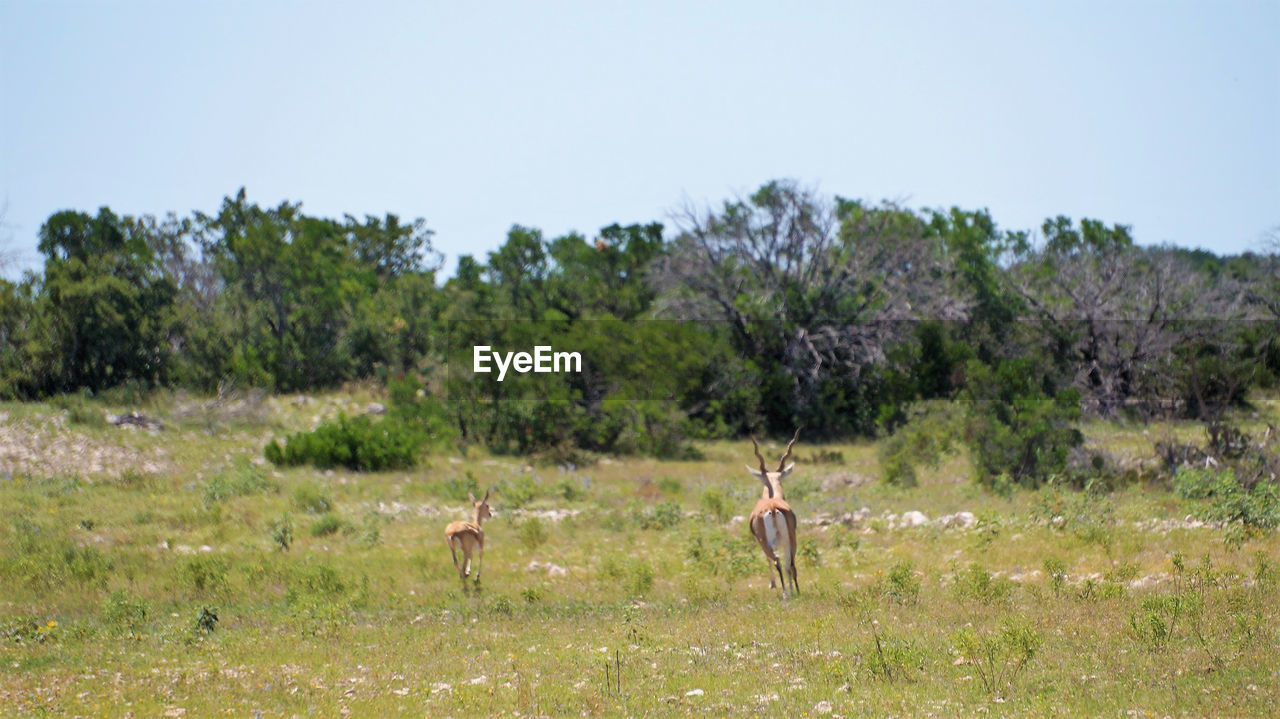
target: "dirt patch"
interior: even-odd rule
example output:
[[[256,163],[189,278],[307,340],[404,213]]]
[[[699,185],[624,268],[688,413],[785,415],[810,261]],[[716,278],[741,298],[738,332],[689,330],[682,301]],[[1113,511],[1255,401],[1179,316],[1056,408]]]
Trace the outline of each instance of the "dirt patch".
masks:
[[[10,478],[25,475],[41,477],[78,476],[87,479],[117,478],[126,473],[156,474],[165,469],[166,463],[163,449],[144,454],[134,449],[103,443],[69,430],[62,416],[34,419],[12,420],[0,417],[0,477]]]

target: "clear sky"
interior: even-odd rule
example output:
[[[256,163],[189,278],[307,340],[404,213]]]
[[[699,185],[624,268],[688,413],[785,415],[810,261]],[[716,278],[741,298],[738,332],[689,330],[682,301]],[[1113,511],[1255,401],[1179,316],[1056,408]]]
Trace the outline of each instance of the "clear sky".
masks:
[[[1280,0],[931,2],[611,2],[330,2],[119,0],[112,2],[0,0],[0,206],[6,205],[0,248],[17,257],[6,274],[39,266],[36,232],[52,211],[109,206],[119,214],[210,211],[242,185],[260,205],[299,200],[307,213],[330,216],[394,213],[425,218],[451,269],[458,254],[494,250],[514,223],[540,227],[550,238],[575,229],[589,236],[609,223],[662,221],[685,200],[714,204],[774,178],[791,178],[827,194],[925,207],[989,208],[1001,228],[1030,230],[1057,213],[1131,224],[1137,241],[1237,252],[1253,248],[1280,222]]]

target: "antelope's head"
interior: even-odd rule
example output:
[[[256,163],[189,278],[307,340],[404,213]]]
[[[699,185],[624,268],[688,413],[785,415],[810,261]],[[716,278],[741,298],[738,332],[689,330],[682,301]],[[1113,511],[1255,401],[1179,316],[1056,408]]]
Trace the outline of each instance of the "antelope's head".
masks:
[[[774,471],[769,471],[759,449],[756,439],[752,436],[753,449],[759,464],[758,471],[747,464],[747,470],[754,476],[761,480],[765,490],[765,496],[781,498],[781,487],[780,480],[789,475],[795,467],[794,463],[787,463],[793,447],[797,440],[800,431],[798,427],[793,437],[788,444],[785,452]]]
[[[486,491],[483,497],[478,502],[472,492],[468,494],[469,499],[473,506],[475,514],[475,520],[478,525],[481,520],[490,518],[495,516],[487,502],[489,495],[489,490]]]

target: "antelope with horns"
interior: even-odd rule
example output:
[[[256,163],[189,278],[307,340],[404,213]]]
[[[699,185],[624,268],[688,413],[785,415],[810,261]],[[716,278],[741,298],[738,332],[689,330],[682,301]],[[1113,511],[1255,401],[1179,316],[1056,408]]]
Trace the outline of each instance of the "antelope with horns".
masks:
[[[456,521],[447,525],[445,535],[455,565],[464,583],[471,570],[471,563],[473,552],[477,554],[476,561],[475,583],[479,584],[484,547],[484,534],[480,523],[485,519],[495,516],[488,505],[489,492],[487,489],[483,497],[478,502],[472,493],[467,494],[473,506],[473,521]],[[463,553],[463,561],[459,564],[458,549]]]
[[[784,600],[788,598],[787,583],[788,575],[796,595],[799,593],[795,560],[797,547],[796,540],[797,517],[788,503],[784,500],[781,480],[792,472],[795,463],[786,464],[801,430],[797,429],[775,471],[768,471],[755,438],[751,437],[755,455],[759,463],[759,471],[747,466],[748,471],[763,482],[762,496],[750,514],[749,523],[751,531],[780,580]],[[787,572],[785,576],[778,555],[786,556]],[[770,571],[770,588],[777,586]]]

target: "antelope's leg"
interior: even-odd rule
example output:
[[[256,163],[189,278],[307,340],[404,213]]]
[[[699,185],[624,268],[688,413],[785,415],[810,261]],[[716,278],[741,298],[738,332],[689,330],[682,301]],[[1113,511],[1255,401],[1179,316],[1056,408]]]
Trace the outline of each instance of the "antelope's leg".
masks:
[[[478,584],[480,580],[480,573],[482,568],[483,552],[484,552],[483,543],[481,542],[476,546],[477,556],[476,567],[475,582]]]
[[[753,536],[760,546],[766,558],[767,563],[772,564],[776,562],[777,558],[771,547],[767,536],[767,532],[765,522],[767,521],[764,517],[758,516],[752,516],[749,526]],[[767,570],[770,580],[770,588],[776,588],[772,570]]]
[[[774,561],[774,566],[777,572],[779,579],[781,582],[781,586],[784,598],[787,598],[787,586],[785,578],[784,578],[780,560],[776,559]],[[773,587],[772,574],[771,576],[771,589]]]
[[[794,514],[788,514],[783,517],[785,527],[781,528],[785,532],[784,536],[787,542],[786,550],[788,558],[788,570],[795,593],[798,597],[799,593],[796,563],[796,556],[798,548],[796,538],[796,526],[797,522]]]
[[[454,543],[454,539],[451,537],[446,537],[446,542],[450,550],[455,568],[462,577],[462,569],[459,564]]]

